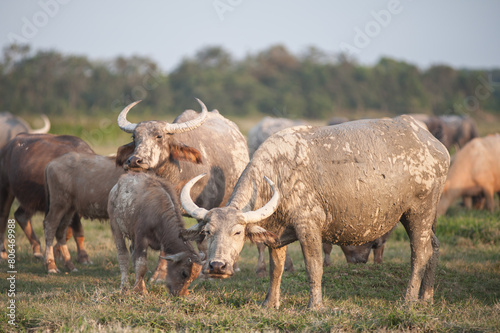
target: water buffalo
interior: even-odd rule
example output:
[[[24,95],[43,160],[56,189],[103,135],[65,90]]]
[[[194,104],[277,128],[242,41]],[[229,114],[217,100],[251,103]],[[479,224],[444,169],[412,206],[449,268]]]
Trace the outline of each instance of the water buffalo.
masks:
[[[284,129],[296,126],[305,125],[305,122],[298,120],[296,121],[284,118],[279,118],[265,117],[256,125],[249,130],[248,135],[249,152],[251,157],[261,144],[271,135]],[[377,264],[382,262],[382,256],[385,243],[390,233],[389,233],[380,238],[366,244],[357,246],[353,245],[346,246],[340,245],[348,263],[366,263],[371,249],[374,251],[374,260]],[[263,243],[257,243],[258,253],[258,260],[256,274],[260,277],[266,276],[265,247]],[[332,264],[330,256],[332,249],[332,244],[324,243],[323,246],[324,262],[324,266],[329,266]],[[294,271],[293,263],[287,252],[285,263],[285,271]],[[335,117],[335,123],[333,117],[329,122],[329,126],[340,124],[349,120],[343,118]]]
[[[0,112],[0,149],[4,146],[19,133],[42,134],[46,134],[50,129],[50,121],[46,116],[42,114],[41,116],[44,123],[43,127],[39,129],[32,129],[28,123],[22,119],[13,115],[8,112]]]
[[[108,220],[108,214],[107,209],[109,192],[124,172],[123,168],[115,165],[115,157],[102,156],[94,154],[70,152],[53,160],[47,164],[45,171],[45,183],[47,203],[47,210],[44,222],[44,228],[46,244],[45,259],[45,264],[49,273],[55,273],[59,272],[54,260],[52,244],[55,236],[67,269],[71,271],[75,270],[66,244],[65,231],[71,220],[75,214],[90,219]]]
[[[0,249],[2,249],[2,258],[6,257],[3,241],[11,206],[15,198],[19,201],[19,207],[15,212],[14,216],[30,241],[35,257],[42,258],[40,243],[31,226],[31,217],[38,211],[45,212],[46,208],[45,183],[44,171],[47,164],[54,159],[69,152],[94,153],[88,144],[79,138],[65,135],[58,136],[49,134],[29,134],[21,133],[0,150]],[[84,248],[84,239],[83,230],[79,217],[74,215],[71,225],[78,248],[78,257],[80,262],[88,262],[88,256]]]
[[[479,138],[475,138],[458,151],[451,166],[438,207],[438,215],[444,215],[451,204],[457,199],[461,197],[471,197],[480,195],[484,195],[486,202],[486,208],[493,212],[495,207],[494,196],[496,192],[500,191],[500,134]]]
[[[167,255],[164,259],[168,261],[168,273],[166,281],[171,294],[181,296],[187,295],[190,283],[199,275],[202,266],[200,258],[189,243],[180,238],[180,233],[184,227],[176,192],[167,180],[144,173],[130,173],[122,176],[110,192],[109,197],[108,209],[113,236],[118,253],[118,259],[121,275],[121,287],[123,291],[128,288],[129,256],[125,242],[125,238],[130,239],[135,273],[135,284],[132,290],[143,295],[147,293],[144,278],[147,268],[147,250],[149,246],[155,250],[160,250]]]
[[[478,136],[478,132],[477,127],[475,121],[471,118],[467,116],[447,115],[449,116],[442,116],[438,117],[443,121],[443,126],[442,143],[449,149],[454,146],[457,146],[458,148],[462,148],[470,141]]]
[[[126,118],[128,112],[137,102],[131,104],[124,108],[118,118],[118,125],[122,130],[133,134],[133,142],[120,148],[117,154],[117,165],[123,165],[126,170],[141,171],[150,171],[172,183],[179,195],[182,188],[191,178],[201,173],[208,173],[209,177],[192,189],[196,204],[204,208],[209,209],[225,205],[238,179],[249,160],[247,144],[245,138],[239,130],[236,124],[221,116],[217,110],[209,112],[206,107],[201,101],[197,100],[203,110],[200,114],[192,110],[187,110],[177,117],[172,124],[162,121],[144,121],[137,124],[130,123]],[[157,271],[153,276],[153,280],[164,280],[166,276],[166,264],[165,260],[160,260]]]
[[[191,200],[190,189],[203,175],[196,177],[187,183],[181,194],[181,202],[186,211],[200,221],[182,234],[187,239],[198,236],[199,232],[206,235],[208,246],[208,258],[203,270],[212,277],[227,278],[233,274],[233,263],[240,252],[246,238],[266,243],[270,249],[270,286],[263,305],[278,308],[286,245],[298,240],[301,245],[310,287],[308,308],[322,307],[321,279],[323,271],[322,260],[322,242],[345,245],[358,245],[371,241],[388,233],[400,220],[409,235],[411,246],[411,275],[405,297],[406,301],[433,300],[435,269],[438,261],[439,243],[433,230],[436,219],[436,207],[448,172],[450,156],[446,148],[410,116],[401,116],[393,119],[381,120],[361,120],[328,127],[295,127],[278,132],[263,143],[241,175],[226,207],[208,210],[199,207]]]

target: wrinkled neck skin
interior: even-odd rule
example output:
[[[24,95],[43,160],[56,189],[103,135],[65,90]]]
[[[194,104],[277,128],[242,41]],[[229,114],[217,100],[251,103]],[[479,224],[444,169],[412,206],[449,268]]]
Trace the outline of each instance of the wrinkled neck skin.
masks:
[[[268,218],[256,223],[258,225],[280,237],[280,243],[275,247],[286,245],[297,240],[293,229],[288,228],[287,219],[281,218],[284,214],[282,211],[284,196],[282,192],[283,184],[288,178],[280,169],[279,158],[272,158],[271,152],[263,151],[257,151],[257,153],[247,166],[237,183],[227,206],[237,209],[243,212],[254,211],[264,206],[271,198],[273,194],[271,187],[264,179],[265,175],[275,183],[280,194],[280,202],[274,214]]]

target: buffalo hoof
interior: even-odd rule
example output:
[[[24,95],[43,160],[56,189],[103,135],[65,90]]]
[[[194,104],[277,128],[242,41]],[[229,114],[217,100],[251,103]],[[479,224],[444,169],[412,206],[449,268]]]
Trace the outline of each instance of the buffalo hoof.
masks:
[[[263,270],[258,270],[256,273],[259,278],[265,278],[267,276],[267,272],[264,268]]]
[[[91,265],[94,263],[88,258],[90,257],[86,254],[82,255],[79,255],[77,259],[77,262],[81,264],[87,265]]]
[[[61,271],[57,268],[53,269],[48,269],[48,274],[59,274],[60,272]]]
[[[148,292],[145,285],[143,281],[141,282],[143,283],[138,283],[133,287],[133,291],[135,294],[142,295],[148,295]]]
[[[46,266],[47,268],[48,274],[56,274],[60,273],[60,271],[57,267],[54,261],[52,260],[50,260],[46,262]]]
[[[78,271],[72,262],[66,262],[64,265],[69,272],[76,272]]]

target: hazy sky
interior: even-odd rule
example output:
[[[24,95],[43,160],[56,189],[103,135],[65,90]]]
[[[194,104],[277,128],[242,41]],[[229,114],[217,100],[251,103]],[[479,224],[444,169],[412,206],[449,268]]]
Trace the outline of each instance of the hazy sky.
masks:
[[[322,0],[315,1],[295,0],[256,1],[244,0],[124,1],[68,0],[0,1],[0,46],[4,47],[14,41],[28,42],[34,49],[53,49],[66,53],[86,55],[93,59],[110,59],[120,55],[140,55],[152,57],[164,70],[170,70],[179,64],[184,56],[192,56],[203,47],[210,45],[220,45],[238,59],[249,53],[261,51],[273,44],[282,44],[297,55],[312,45],[329,53],[348,52],[363,64],[373,64],[383,55],[415,64],[422,68],[435,64],[447,64],[455,67],[484,68],[500,67],[500,0],[465,1],[459,0],[434,1],[428,0],[344,1]]]

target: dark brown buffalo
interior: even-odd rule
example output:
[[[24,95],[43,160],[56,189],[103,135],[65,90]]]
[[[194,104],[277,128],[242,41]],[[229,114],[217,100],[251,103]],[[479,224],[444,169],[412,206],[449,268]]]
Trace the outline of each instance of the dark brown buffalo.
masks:
[[[183,296],[188,294],[188,286],[199,275],[202,266],[200,258],[191,245],[180,238],[180,232],[185,228],[176,194],[169,182],[164,179],[145,173],[131,173],[122,176],[110,192],[109,197],[108,209],[113,236],[118,253],[118,259],[121,275],[121,287],[124,292],[128,288],[129,256],[125,241],[125,237],[131,240],[132,257],[135,273],[135,284],[132,291],[142,294],[147,294],[144,278],[147,268],[147,250],[150,246],[153,250],[160,250],[168,264],[168,274],[166,280],[170,293],[177,296]]]
[[[22,119],[13,115],[8,112],[0,112],[0,148],[4,147],[5,145],[19,133],[42,134],[48,133],[50,129],[50,121],[45,115],[41,115],[44,125],[42,128],[33,130],[28,123]]]
[[[115,166],[115,157],[100,156],[95,154],[70,152],[49,162],[45,170],[45,177],[47,204],[47,211],[44,223],[45,241],[46,239],[45,264],[49,273],[55,273],[59,272],[53,257],[53,241],[55,236],[67,269],[71,271],[75,270],[66,243],[65,231],[70,223],[72,218],[76,214],[89,219],[108,220],[108,214],[107,209],[109,192],[116,183],[121,175],[125,172],[123,168]]]
[[[477,137],[478,137],[477,125],[473,119],[467,116],[449,115],[439,117],[430,115],[420,114],[410,114],[415,119],[421,121],[426,125],[429,131],[440,141],[444,144],[447,149],[451,149],[452,147],[461,148],[468,142]]]
[[[69,152],[80,152],[93,153],[92,149],[84,141],[77,137],[64,135],[59,136],[48,134],[27,134],[23,133],[18,135],[0,150],[0,249],[2,249],[2,258],[6,257],[3,241],[11,206],[15,198],[19,203],[19,207],[15,212],[14,216],[30,241],[35,257],[42,258],[40,243],[31,226],[31,217],[38,211],[46,212],[46,204],[44,171],[47,164],[54,159]],[[83,230],[79,217],[75,214],[71,224],[78,249],[78,257],[80,262],[88,262],[88,256],[83,245],[84,239]]]
[[[126,118],[128,112],[137,102],[131,104],[122,111],[118,118],[118,124],[122,130],[133,134],[133,142],[120,148],[117,154],[117,165],[123,165],[126,170],[141,171],[150,171],[172,183],[175,187],[178,197],[184,184],[199,173],[209,173],[207,179],[197,184],[193,190],[193,195],[196,203],[200,206],[208,209],[225,205],[238,179],[249,160],[247,144],[237,125],[220,115],[217,110],[209,112],[204,104],[198,100],[202,110],[201,114],[191,110],[187,110],[180,115],[171,123],[164,121],[145,121],[135,124],[129,122]],[[163,281],[166,277],[166,264],[165,260],[160,260],[157,271],[153,276],[153,280]]]

